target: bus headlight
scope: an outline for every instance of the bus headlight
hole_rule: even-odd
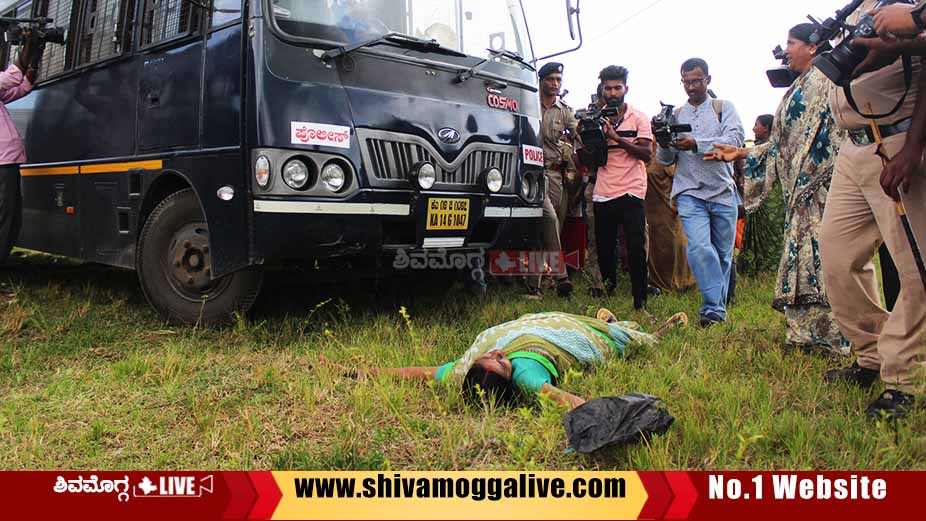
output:
[[[523,198],[527,201],[531,201],[533,197],[534,191],[533,176],[529,174],[525,174],[522,178],[521,189],[521,194]]]
[[[269,184],[271,173],[271,165],[269,160],[266,156],[260,155],[255,162],[255,179],[259,187],[266,188]]]
[[[428,190],[432,188],[436,182],[436,169],[431,163],[423,162],[415,166],[412,171],[412,180],[418,184],[421,189]]]
[[[310,172],[308,167],[301,159],[293,159],[284,164],[282,175],[285,183],[291,188],[295,190],[303,190],[306,186],[310,178]]]
[[[320,178],[322,183],[327,189],[333,193],[340,191],[346,185],[346,173],[342,166],[336,162],[332,161],[325,165],[325,166],[322,170]]]
[[[496,168],[490,168],[485,175],[485,183],[488,190],[493,193],[498,193],[502,189],[504,182],[504,178],[501,172]]]

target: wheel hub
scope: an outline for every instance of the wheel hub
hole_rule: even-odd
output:
[[[178,291],[194,298],[198,298],[214,287],[217,281],[212,280],[211,265],[211,258],[208,231],[200,224],[190,224],[177,231],[172,240],[166,256],[167,264],[167,271],[173,285]]]

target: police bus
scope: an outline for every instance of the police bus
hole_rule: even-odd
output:
[[[261,268],[295,261],[313,266],[320,260],[384,257],[397,252],[443,249],[452,252],[528,245],[536,238],[544,193],[535,61],[521,0],[28,0],[9,6],[8,15],[46,17],[68,30],[65,45],[46,44],[33,93],[7,106],[24,138],[28,163],[22,166],[22,224],[16,246],[136,270],[146,299],[164,318],[184,322],[219,322],[251,306],[261,288]],[[567,16],[578,15],[567,0]]]

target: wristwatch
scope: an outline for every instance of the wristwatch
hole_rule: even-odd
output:
[[[924,22],[922,16],[925,9],[926,11],[926,3],[922,4],[911,11],[911,15],[916,26],[920,31],[926,31],[926,22]]]

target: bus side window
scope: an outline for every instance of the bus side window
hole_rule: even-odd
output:
[[[71,34],[71,28],[73,0],[39,0],[37,15],[53,19],[53,25],[66,28],[66,45],[46,44],[39,68],[39,79],[46,79],[59,74],[70,68],[68,57],[74,41]]]
[[[144,47],[194,33],[199,29],[200,8],[186,0],[144,0],[142,40],[140,46]]]
[[[134,19],[135,0],[83,0],[82,25],[79,38],[77,60],[78,65],[93,63],[112,57],[120,55],[131,46],[131,28],[128,22]]]
[[[213,9],[211,26],[216,27],[230,22],[241,18],[241,14],[242,0],[213,0]]]

